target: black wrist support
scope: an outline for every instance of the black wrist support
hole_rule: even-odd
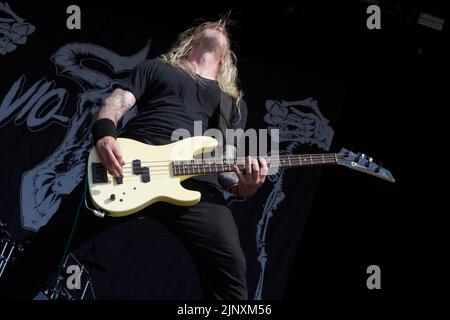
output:
[[[94,124],[92,129],[92,133],[94,142],[94,145],[96,145],[96,142],[100,139],[106,136],[111,136],[115,138],[116,138],[116,127],[114,123],[111,119],[98,119]]]

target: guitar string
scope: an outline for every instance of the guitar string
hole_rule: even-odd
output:
[[[181,162],[177,163],[173,161],[169,161],[165,164],[155,165],[150,166],[151,171],[159,170],[165,170],[172,165],[176,166],[182,170],[184,166],[185,167],[191,168],[196,166],[201,167],[229,166],[233,165],[244,166],[245,168],[246,162],[241,162],[237,161],[229,162],[224,161],[220,162],[211,162],[205,161],[193,162],[190,160],[181,160],[187,162]],[[321,158],[307,159],[294,159],[279,161],[281,160],[274,160],[269,162],[268,165],[273,165],[286,163],[295,164],[293,165],[301,164],[322,164],[325,162],[330,162],[335,163],[336,159],[335,157],[319,157]],[[127,166],[123,166],[122,169],[133,169],[133,167]]]
[[[220,167],[236,165],[245,167],[246,163],[242,163],[236,162],[230,163],[221,162],[217,163],[195,163],[175,164],[179,170],[183,170],[183,166],[187,169],[189,168],[193,169],[197,169],[196,166],[201,168],[214,167]],[[335,158],[325,158],[323,159],[318,159],[318,162],[307,160],[294,160],[282,162],[281,161],[277,162],[276,161],[268,163],[269,166],[281,165],[289,162],[290,165],[301,165],[314,164],[335,163]],[[164,165],[150,166],[149,171],[153,172],[156,171],[161,170],[163,171],[168,169],[166,168],[171,168],[171,163]],[[125,166],[121,168],[123,168],[125,172],[132,172],[133,167]]]
[[[141,162],[141,163],[157,163],[164,162],[164,164],[150,166],[151,176],[156,177],[156,176],[163,177],[171,177],[171,174],[167,175],[167,168],[176,161],[178,161],[177,176],[192,174],[206,174],[224,170],[224,166],[237,165],[246,167],[246,158],[240,157],[231,163],[224,161],[218,162],[214,160],[211,161],[199,159],[181,160],[165,160]],[[296,155],[299,157],[289,158],[293,155],[275,157],[275,156],[270,157],[269,166],[280,165],[287,162],[291,165],[303,165],[307,165],[334,164],[339,156],[336,154],[313,154],[307,155]],[[127,169],[132,169],[132,167],[125,166],[122,176],[127,178],[134,177],[141,178],[136,174],[133,173]],[[233,169],[229,168],[224,171],[234,171]],[[211,167],[215,167],[214,170],[210,170]],[[205,166],[209,166],[208,170]],[[217,168],[218,165],[222,168]],[[197,166],[201,168],[194,168]],[[183,161],[187,161],[184,164]],[[312,161],[318,161],[315,163]]]
[[[291,160],[295,160],[296,158],[294,157],[310,158],[312,157],[316,158],[329,157],[343,159],[343,157],[336,154],[304,154],[300,155],[286,155],[276,156],[264,157],[262,158],[277,159],[289,159],[290,156],[295,158],[290,158]],[[158,160],[142,161],[140,162],[141,164],[146,163],[144,164],[151,163],[167,163],[179,161],[179,162],[186,161],[193,161],[191,160],[200,161],[207,161],[209,160],[201,159],[187,159],[183,160]],[[233,158],[233,160],[235,159],[240,160],[245,162],[246,157],[239,157],[237,158]],[[127,162],[124,164],[132,164],[132,162]]]
[[[236,162],[228,163],[223,162],[221,163],[194,163],[176,164],[174,165],[181,169],[184,167],[188,167],[190,168],[197,167],[215,167],[215,166],[219,167],[236,165],[245,167],[246,163],[234,163]],[[330,158],[326,159],[320,159],[316,163],[316,161],[294,160],[282,162],[281,161],[277,162],[271,162],[267,165],[285,164],[285,163],[305,165],[308,164],[321,164],[325,162],[330,163],[335,163],[335,159]],[[169,163],[165,165],[151,166],[149,168],[150,171],[159,170],[164,170],[173,166]],[[125,166],[124,165],[123,169],[133,169],[133,167]]]
[[[167,173],[167,168],[165,169],[153,170],[150,170],[150,177],[154,177],[158,176],[159,177],[164,176],[169,177],[186,175],[193,174],[203,174],[216,173],[216,171],[205,172],[208,170],[204,170],[202,173],[203,170],[199,170],[197,171],[199,172],[194,172],[194,170],[190,170],[188,169],[193,169],[197,170],[196,168],[187,168],[183,169],[183,168],[179,169],[176,175],[170,175],[170,171],[168,175]],[[130,177],[135,177],[141,179],[138,174],[135,174],[130,171],[124,171],[123,178],[127,178],[128,181]],[[329,164],[334,164],[334,162],[330,162],[326,163],[317,163],[314,165]],[[227,170],[229,169],[223,170],[229,172],[234,171],[234,170],[230,168],[231,169]],[[294,165],[297,163],[293,163]]]
[[[145,162],[141,162],[141,167],[143,163],[149,164],[157,162],[164,162],[164,164],[152,165],[151,168],[161,167],[165,167],[172,164],[179,165],[211,165],[234,164],[246,164],[245,158],[238,158],[236,162],[234,159],[227,160],[229,161],[229,163],[225,160],[221,161],[210,160],[199,160],[195,159],[179,160],[150,161]],[[336,161],[336,156],[316,156],[314,157],[306,157],[302,159],[297,159],[295,158],[291,159],[275,158],[271,158],[272,160],[268,163],[275,163],[284,161],[285,162],[290,162],[292,163],[297,161],[300,162],[308,162],[317,161],[321,162],[323,160],[331,160]],[[122,168],[134,168],[131,166],[125,166]],[[127,162],[124,165],[133,163]],[[342,158],[337,158],[339,160]]]

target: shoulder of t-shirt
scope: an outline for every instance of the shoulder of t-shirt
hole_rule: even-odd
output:
[[[162,68],[167,67],[167,63],[166,63],[162,60],[159,58],[150,58],[152,59],[147,59],[143,61],[139,64],[139,66],[147,68]]]
[[[147,85],[150,85],[150,81],[151,82],[155,81],[163,76],[169,70],[170,66],[160,58],[150,58],[152,59],[147,59],[141,62],[137,67],[137,73],[143,76],[147,77],[147,81],[148,81]]]

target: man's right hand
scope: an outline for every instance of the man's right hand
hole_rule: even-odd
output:
[[[105,136],[97,141],[96,146],[97,155],[109,173],[115,177],[122,175],[122,166],[125,164],[119,144],[114,137],[110,136]]]

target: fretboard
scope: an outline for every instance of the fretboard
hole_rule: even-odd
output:
[[[180,161],[173,161],[173,171],[175,176],[198,174],[216,173],[233,171],[233,167],[236,165],[242,171],[246,170],[245,158],[237,158],[233,159],[229,159],[219,160],[215,159],[201,160],[196,159]],[[269,167],[278,167],[283,168],[307,166],[327,165],[336,164],[337,162],[337,155],[334,153],[329,153],[325,154],[309,154],[287,155],[281,155],[277,157],[263,157],[266,161]]]

